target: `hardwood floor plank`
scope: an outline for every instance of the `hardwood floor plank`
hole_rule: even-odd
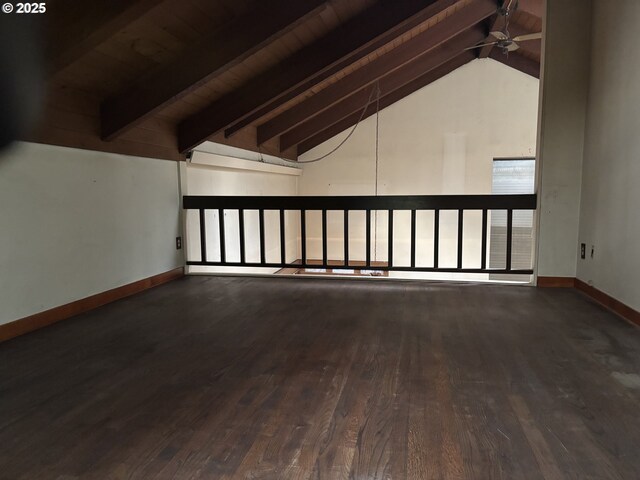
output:
[[[552,480],[564,478],[558,466],[554,455],[541,432],[532,417],[525,401],[519,396],[515,395],[511,395],[510,400],[512,407],[516,414],[538,463],[539,466],[545,480]]]

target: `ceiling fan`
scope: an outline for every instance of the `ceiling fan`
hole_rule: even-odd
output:
[[[518,8],[518,0],[505,0],[503,6],[498,9],[497,14],[504,17],[504,27],[503,31],[492,31],[489,35],[493,37],[496,41],[487,42],[470,47],[464,50],[469,50],[477,48],[481,48],[487,46],[494,46],[502,50],[503,53],[508,55],[509,52],[517,50],[520,48],[519,42],[538,40],[542,38],[542,32],[520,35],[512,38],[508,30],[510,17]]]

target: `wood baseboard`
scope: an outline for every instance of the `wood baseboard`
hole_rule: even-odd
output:
[[[576,278],[575,282],[576,288],[590,297],[605,307],[633,324],[640,326],[640,312],[619,301],[611,296],[584,282]]]
[[[537,277],[537,286],[543,288],[574,288],[576,280],[574,277]]]
[[[7,340],[44,327],[115,301],[179,278],[184,276],[184,268],[180,267],[175,269],[100,293],[20,319],[0,325],[0,343]]]

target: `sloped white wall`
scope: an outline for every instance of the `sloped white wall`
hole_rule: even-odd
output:
[[[380,112],[378,194],[491,194],[492,182],[492,162],[495,157],[535,157],[538,114],[538,80],[490,59],[473,61]],[[376,119],[373,115],[361,123],[352,137],[334,154],[321,162],[305,165],[300,182],[300,195],[372,195],[376,193],[375,137]],[[480,266],[480,232],[481,218],[480,213],[466,217],[464,256],[466,266]],[[455,213],[443,213],[441,220],[441,265],[455,264],[457,218]],[[428,264],[432,261],[432,215],[426,213],[418,217],[419,263]],[[410,226],[408,213],[393,220],[398,241],[394,243],[395,260],[409,264],[409,242],[400,240],[409,238]],[[329,258],[342,259],[342,214],[333,211],[329,217]],[[354,260],[364,258],[364,215],[354,214],[350,234]],[[309,221],[309,255],[317,258],[321,253],[319,213]],[[380,214],[377,244],[378,260],[387,260],[386,215]],[[301,156],[301,160],[314,158],[334,148],[348,133],[344,132]]]
[[[175,247],[175,238],[181,234],[178,189],[178,164],[174,162],[21,142],[0,155],[0,323],[5,323],[182,266],[182,254]]]
[[[640,51],[637,47],[635,32],[640,21],[640,3],[636,0],[618,0],[613,9],[609,0],[594,0],[590,82],[587,109],[579,241],[587,244],[587,259],[578,259],[577,277],[639,311],[640,309],[640,136],[637,129],[640,121]],[[590,256],[593,245],[594,257]]]

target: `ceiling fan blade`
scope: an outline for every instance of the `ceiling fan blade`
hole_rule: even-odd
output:
[[[542,32],[537,32],[539,33],[534,33],[530,34],[520,35],[513,38],[513,41],[521,42],[523,41],[538,40],[542,38]]]
[[[498,40],[504,40],[508,39],[507,35],[505,35],[505,33],[498,31],[493,31],[488,34],[492,36]]]
[[[487,46],[494,46],[498,44],[498,42],[490,42],[492,43],[487,43],[475,45],[471,47],[466,48],[462,51],[474,50],[472,49],[481,48]]]
[[[520,48],[518,44],[515,42],[513,42],[506,46],[506,50],[509,51],[509,52],[518,50]]]

